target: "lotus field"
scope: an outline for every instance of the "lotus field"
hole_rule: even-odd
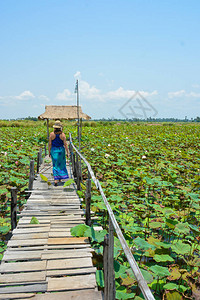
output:
[[[90,164],[100,182],[128,244],[144,276],[156,299],[200,299],[200,278],[199,274],[200,264],[200,208],[199,204],[200,194],[200,126],[194,123],[188,124],[159,124],[115,122],[111,123],[95,122],[97,123],[85,123],[82,132],[82,152]],[[1,229],[2,239],[9,229],[9,211],[10,187],[17,186],[20,190],[20,205],[25,201],[24,190],[28,188],[29,159],[36,159],[38,148],[43,147],[46,137],[46,128],[42,122],[35,122],[35,127],[1,127],[0,160]],[[95,251],[94,262],[97,268],[97,281],[100,287],[103,288],[102,269],[103,240],[108,224],[108,217],[103,201],[93,184],[92,191],[92,209],[98,218],[93,222],[104,227],[104,231],[96,232],[86,225],[72,229],[72,235],[82,236],[90,236]],[[116,299],[143,299],[128,263],[116,236],[115,238],[114,261],[116,284]],[[85,179],[87,179],[87,170],[83,168],[83,176],[82,191],[78,194],[83,197],[85,189]],[[75,138],[76,128],[71,125],[64,129],[66,135],[70,130]],[[2,241],[0,251],[3,252],[4,246]]]

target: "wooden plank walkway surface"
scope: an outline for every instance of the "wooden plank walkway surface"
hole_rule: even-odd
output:
[[[63,182],[54,187],[53,181],[52,170],[49,162],[41,164],[40,173],[46,176],[53,185],[48,186],[47,183],[42,181],[39,174],[34,182],[31,194],[23,210],[20,214],[20,219],[15,230],[14,228],[12,237],[9,241],[0,266],[0,299],[9,299],[60,300],[64,299],[97,300],[102,299],[102,294],[97,289],[95,274],[96,270],[92,263],[92,251],[88,239],[81,237],[77,238],[71,236],[70,229],[76,225],[81,224],[85,222],[83,210],[81,208],[81,200],[76,193],[76,188],[75,183],[64,189]],[[32,217],[36,217],[40,224],[30,224]],[[70,166],[67,166],[69,177],[72,178]]]

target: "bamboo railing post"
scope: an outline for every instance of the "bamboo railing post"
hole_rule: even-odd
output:
[[[109,234],[107,234],[104,238],[104,244],[103,259],[104,279],[104,300],[115,300],[115,282],[114,263],[114,228],[111,220],[109,217]]]
[[[37,154],[37,173],[39,173],[39,169],[42,162],[42,149],[40,148],[38,153]]]
[[[45,142],[44,146],[45,158],[47,154],[47,146]]]
[[[34,176],[34,160],[31,160],[30,163],[30,167],[29,182],[29,190],[32,190],[33,186]]]
[[[114,263],[114,228],[110,216],[109,219],[109,240],[108,255],[108,259],[109,263],[108,268],[108,299],[114,300],[115,298],[115,280]]]
[[[42,148],[40,148],[39,151],[39,164],[41,165],[43,161],[42,156]]]
[[[49,119],[45,119],[47,120],[47,140],[49,140]]]
[[[81,177],[80,170],[81,172],[80,168],[80,164],[78,156],[78,153],[76,153],[76,173],[77,177],[76,175],[77,179],[77,183],[76,181],[77,186],[77,190],[81,190],[81,184],[80,186],[81,181],[80,180]]]
[[[70,143],[68,147],[69,149],[70,157],[70,161],[72,164],[72,148]]]
[[[72,159],[73,173],[74,178],[77,176],[76,171],[76,164],[75,155],[73,152]]]
[[[91,216],[90,212],[91,198],[91,183],[90,174],[88,170],[88,179],[86,181],[86,191],[85,195],[86,209],[86,225],[91,226]]]
[[[109,237],[107,233],[104,238],[104,242],[103,255],[103,262],[104,278],[104,300],[109,300],[108,295],[108,264],[109,266],[108,255],[109,239]]]
[[[38,151],[37,156],[37,173],[39,173],[39,165],[40,167],[39,161],[40,163],[39,155],[40,155]]]
[[[17,224],[17,189],[16,187],[12,187],[11,190],[11,229],[12,231],[16,228]]]

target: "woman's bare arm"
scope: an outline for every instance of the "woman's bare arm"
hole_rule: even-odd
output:
[[[49,141],[48,145],[49,157],[51,157],[51,153],[50,155],[52,144],[52,133],[50,133]]]

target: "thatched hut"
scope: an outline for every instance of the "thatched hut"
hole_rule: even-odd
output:
[[[69,120],[78,119],[77,107],[76,105],[72,106],[62,106],[48,105],[50,106],[45,106],[45,112],[37,118],[42,120],[45,119],[47,120],[47,136],[49,139],[49,119],[56,120],[56,119],[65,120]],[[82,119],[88,120],[92,118],[86,114],[82,112],[82,109],[79,105],[79,118]]]

